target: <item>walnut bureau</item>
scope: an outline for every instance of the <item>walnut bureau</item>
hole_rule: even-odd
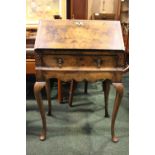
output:
[[[118,142],[118,137],[115,136],[115,121],[116,117],[123,94],[123,89],[122,76],[129,68],[125,66],[124,51],[124,45],[122,35],[121,26],[119,21],[112,21],[82,20],[41,20],[39,24],[35,44],[35,60],[36,78],[37,80],[34,86],[34,91],[35,97],[37,101],[41,116],[43,126],[41,131],[40,140],[46,140],[46,129],[47,131],[45,112],[43,104],[41,97],[41,91],[44,86],[48,92],[47,95],[49,108],[48,111],[48,115],[51,115],[51,108],[50,88],[47,82],[49,78],[55,78],[59,79],[63,81],[68,81],[73,80],[80,81],[84,80],[91,81],[104,80],[104,87],[103,87],[105,98],[105,117],[109,117],[108,110],[108,96],[111,83],[116,89],[116,96],[113,108],[112,118],[111,125],[111,134],[113,142]]]

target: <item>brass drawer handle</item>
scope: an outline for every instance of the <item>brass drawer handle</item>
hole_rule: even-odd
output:
[[[98,59],[95,60],[97,67],[100,68],[102,64],[103,60],[102,60],[98,58]]]
[[[61,68],[64,62],[62,58],[57,58],[57,63],[59,68]]]

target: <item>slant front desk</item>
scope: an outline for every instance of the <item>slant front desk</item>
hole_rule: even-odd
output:
[[[51,109],[50,88],[48,82],[50,78],[55,78],[59,79],[63,81],[68,81],[73,80],[80,81],[85,80],[89,81],[104,80],[104,86],[103,86],[105,98],[105,117],[109,117],[108,110],[108,97],[110,88],[110,84],[113,84],[116,89],[116,96],[113,109],[111,125],[111,134],[113,143],[118,141],[118,139],[115,135],[115,121],[116,117],[123,94],[123,88],[122,77],[125,71],[126,72],[128,68],[125,68],[124,53],[124,45],[122,35],[121,26],[119,21],[112,21],[74,20],[53,20],[49,21],[45,20],[41,20],[39,24],[35,44],[36,76],[37,80],[34,86],[35,97],[37,101],[41,116],[43,128],[40,136],[40,140],[46,140],[46,129],[47,131],[45,112],[43,104],[41,97],[41,91],[44,86],[49,94],[47,94],[49,107],[48,111],[48,115],[51,115]]]

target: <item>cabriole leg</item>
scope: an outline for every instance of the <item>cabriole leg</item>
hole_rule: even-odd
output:
[[[35,82],[34,88],[34,92],[35,98],[37,102],[39,109],[42,121],[42,129],[40,137],[41,142],[42,141],[46,139],[46,121],[45,112],[41,96],[41,90],[44,89],[42,88],[46,86],[46,82]]]
[[[123,96],[124,87],[122,83],[113,83],[114,86],[116,90],[116,95],[114,104],[112,116],[111,127],[111,131],[112,141],[116,143],[117,142],[119,141],[118,137],[115,136],[115,122],[117,114],[121,101],[121,100]]]

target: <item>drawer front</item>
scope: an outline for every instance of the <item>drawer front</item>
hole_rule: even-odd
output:
[[[81,55],[83,56],[75,55],[44,55],[42,60],[44,68],[45,67],[57,67],[61,68],[68,67],[85,67],[96,68],[113,67],[117,67],[117,62],[118,58],[117,55]]]

